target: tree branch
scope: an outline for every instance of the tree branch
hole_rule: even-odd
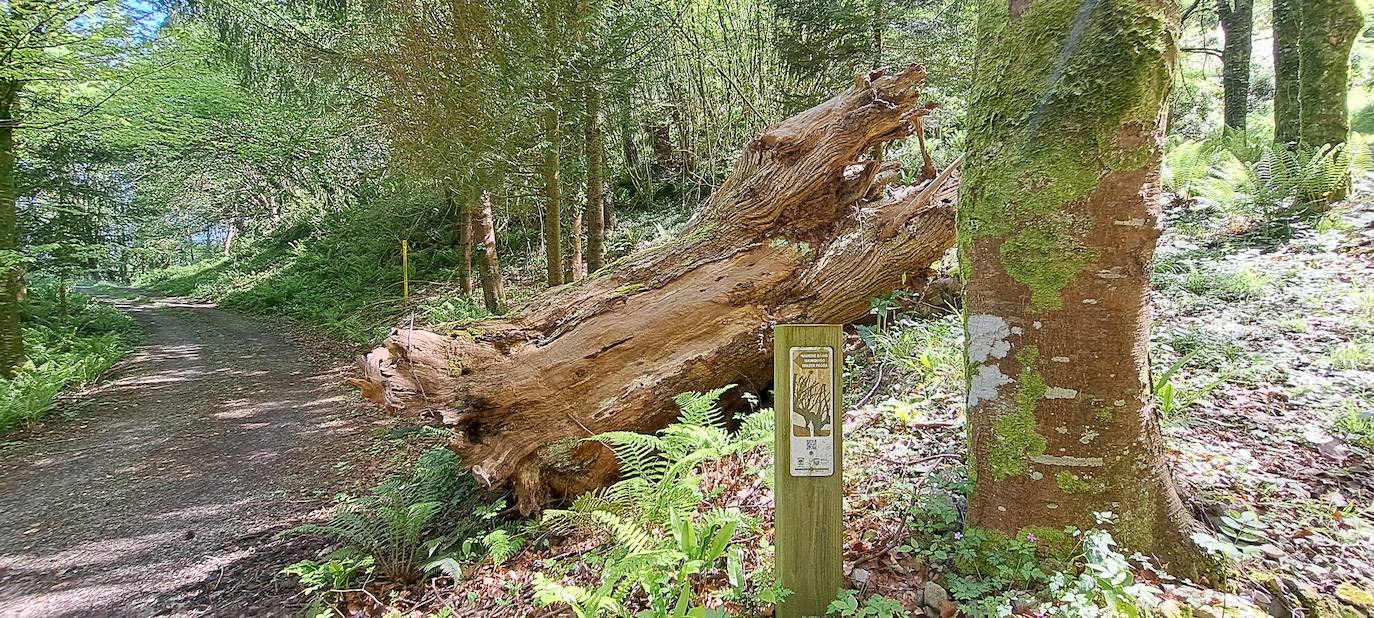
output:
[[[86,13],[90,9],[108,0],[83,0],[86,6],[80,6],[82,1],[75,2],[71,7],[62,7],[56,8],[47,16],[41,19],[20,36],[16,37],[12,46],[6,50],[0,62],[8,63],[16,51],[24,47],[24,43],[29,37],[48,25],[55,18],[69,11],[73,11],[63,25],[69,24]]]
[[[1197,10],[1201,5],[1203,0],[1196,0],[1186,9],[1185,9],[1181,15],[1180,23],[1186,23],[1188,20]]]
[[[121,84],[101,99],[78,114],[55,122],[43,125],[26,125],[14,122],[12,118],[7,122],[0,119],[0,127],[27,130],[46,130],[63,126],[82,119],[94,113],[115,96],[125,89],[143,78],[160,72],[176,64],[176,60],[164,64],[154,69],[138,75]]]
[[[1223,52],[1217,49],[1201,47],[1186,47],[1179,50],[1186,53],[1194,53],[1211,55],[1219,58],[1223,57]]]

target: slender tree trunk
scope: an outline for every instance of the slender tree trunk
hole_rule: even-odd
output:
[[[1177,20],[1174,0],[1029,0],[1008,5],[1004,0],[982,0],[975,82],[970,108],[968,159],[959,212],[959,246],[966,285],[968,406],[975,487],[968,510],[971,525],[1024,539],[1033,534],[1048,551],[1063,550],[1064,527],[1095,528],[1094,512],[1111,511],[1118,517],[1111,532],[1122,545],[1158,557],[1178,576],[1197,574],[1205,563],[1188,538],[1192,522],[1174,487],[1152,401],[1148,356],[1150,265],[1161,223],[1159,181],[1164,103],[1173,77]]]
[[[1301,0],[1273,0],[1272,10],[1273,32],[1273,47],[1275,82],[1274,107],[1275,141],[1281,144],[1296,144],[1301,136],[1300,63],[1301,53],[1302,13]]]
[[[1303,5],[1299,91],[1300,102],[1301,143],[1313,147],[1346,143],[1349,132],[1347,98],[1349,82],[1349,63],[1352,46],[1362,27],[1363,19],[1355,0],[1301,0]]]
[[[583,211],[575,209],[570,225],[569,239],[571,246],[569,262],[568,281],[574,282],[582,280],[586,273],[586,265],[584,261],[582,240],[584,215]]]
[[[15,176],[17,154],[12,123],[16,121],[20,84],[10,80],[0,80],[0,255],[0,267],[3,271],[0,293],[0,377],[11,378],[25,359],[20,320],[20,298],[21,288],[17,220],[17,186]]]
[[[619,96],[619,127],[622,155],[624,159],[624,168],[633,186],[635,194],[639,195],[644,192],[644,188],[641,184],[641,169],[648,169],[642,164],[639,148],[634,136],[635,132],[631,110],[633,104],[628,85],[621,86],[621,92]],[[612,199],[604,199],[603,204],[603,229],[610,230],[615,228],[616,205]]]
[[[1225,126],[1241,130],[1246,130],[1249,102],[1253,23],[1253,0],[1217,0],[1217,10],[1224,37],[1224,43],[1222,59],[1224,118]]]
[[[587,229],[586,271],[595,272],[602,268],[604,255],[605,217],[604,207],[605,153],[602,134],[603,116],[600,104],[601,97],[599,80],[601,75],[594,70],[585,91],[586,114],[586,148],[587,186],[586,191],[587,197],[585,213]]]
[[[93,197],[89,202],[90,206],[89,214],[86,220],[89,244],[98,247],[107,247],[101,231],[100,220],[100,201]],[[102,279],[100,268],[100,260],[97,254],[93,252],[88,255],[86,266],[89,276],[97,280]]]
[[[542,113],[545,145],[542,173],[545,194],[544,233],[548,285],[552,287],[564,284],[561,243],[561,231],[562,199],[560,149],[560,105],[559,82],[556,68],[550,68],[549,80],[545,87],[545,108]],[[546,5],[545,20],[546,51],[553,57],[557,56],[560,45],[559,22],[557,11],[558,0],[548,0]]]
[[[871,30],[873,49],[872,63],[870,68],[875,69],[884,66],[884,40],[883,36],[886,23],[884,0],[871,0],[872,17]]]
[[[59,277],[58,304],[59,304],[59,322],[63,324],[67,323],[68,313],[68,301],[67,276],[65,272],[60,272]]]
[[[478,266],[485,306],[491,313],[500,313],[504,311],[505,295],[499,263],[496,240],[492,203],[492,196],[490,192],[482,192],[479,207],[474,217],[482,245],[482,253]]]
[[[445,196],[449,209],[452,214],[459,242],[459,260],[458,271],[459,285],[463,292],[464,296],[470,296],[473,290],[472,269],[474,208],[468,207],[466,201],[461,202],[455,198],[455,190],[450,188],[445,190]]]
[[[547,271],[547,283],[551,287],[563,284],[561,240],[561,164],[558,149],[559,131],[558,126],[559,122],[557,86],[553,83],[546,92],[546,108],[543,113],[546,144],[542,172],[545,195],[544,226],[544,236]]]
[[[233,242],[237,234],[238,225],[236,220],[226,221],[226,234],[223,243],[223,250],[222,252],[225,257],[231,256]]]

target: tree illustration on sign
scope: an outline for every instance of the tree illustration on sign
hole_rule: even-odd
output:
[[[804,436],[825,437],[830,435],[829,427],[832,421],[832,394],[828,382],[819,379],[820,372],[804,372],[797,376],[793,386],[793,412],[804,420],[804,426],[794,425],[794,436]]]

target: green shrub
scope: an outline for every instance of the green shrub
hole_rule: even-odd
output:
[[[1370,103],[1351,115],[1351,130],[1359,133],[1370,134],[1374,134],[1374,103]]]
[[[96,380],[131,350],[134,330],[132,320],[117,310],[80,294],[68,293],[64,309],[55,286],[37,285],[30,289],[28,298],[22,308],[22,327],[27,359],[12,380],[0,380],[0,435],[40,420],[55,408],[54,398],[64,391],[88,384]]]

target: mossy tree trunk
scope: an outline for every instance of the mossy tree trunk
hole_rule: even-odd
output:
[[[1174,0],[1030,0],[1008,4],[1003,0],[982,0],[974,89],[969,114],[968,158],[960,202],[959,243],[966,284],[968,405],[975,488],[969,508],[970,525],[1022,538],[1031,533],[1054,551],[1066,527],[1096,528],[1093,512],[1110,511],[1118,515],[1112,533],[1125,546],[1156,556],[1181,576],[1199,572],[1203,561],[1187,536],[1192,522],[1173,485],[1152,400],[1148,355],[1150,264],[1161,223],[1159,177],[1162,148],[1162,117],[1176,59]]]
[[[591,434],[614,430],[655,431],[676,418],[675,394],[733,384],[757,392],[771,381],[771,326],[781,323],[846,323],[868,315],[870,298],[928,280],[932,265],[954,244],[953,204],[957,181],[952,168],[921,187],[888,188],[898,163],[867,159],[875,145],[908,136],[927,109],[919,106],[920,67],[896,73],[875,72],[858,78],[850,90],[769,129],[745,146],[731,175],[674,241],[621,260],[576,283],[549,290],[504,318],[474,323],[453,334],[399,328],[361,362],[365,378],[355,382],[369,399],[391,409],[444,420],[460,437],[454,446],[479,479],[490,485],[513,484],[522,512],[609,482],[617,472],[614,459],[605,447],[580,441]]]
[[[1315,147],[1345,143],[1348,139],[1349,125],[1347,102],[1350,56],[1353,44],[1362,27],[1363,19],[1355,0],[1302,0],[1301,54],[1299,86],[1301,141],[1304,145]]]
[[[1224,42],[1222,58],[1224,118],[1225,126],[1241,130],[1246,130],[1249,102],[1253,23],[1253,12],[1254,0],[1217,0],[1217,12],[1224,36]]]
[[[1301,134],[1300,71],[1302,19],[1301,0],[1273,0],[1272,8],[1274,69],[1275,77],[1274,108],[1275,142],[1282,144],[1294,144],[1298,142]]]
[[[17,217],[17,205],[18,191],[15,174],[17,154],[14,136],[20,83],[12,80],[0,80],[0,272],[0,377],[10,378],[24,361],[24,351],[20,320],[20,297],[22,284],[20,274]]]

